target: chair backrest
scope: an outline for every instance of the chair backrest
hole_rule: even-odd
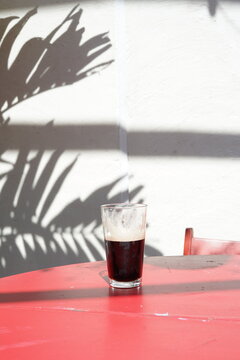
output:
[[[198,238],[194,236],[193,228],[186,228],[185,232],[184,251],[184,255],[204,255],[227,254],[236,254],[240,255],[240,241],[227,240],[223,240],[204,238]]]

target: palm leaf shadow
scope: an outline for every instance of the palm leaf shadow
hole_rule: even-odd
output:
[[[52,204],[64,181],[76,162],[77,158],[73,160],[71,164],[64,169],[52,187],[48,195],[42,208],[41,212],[39,216],[39,223],[41,223],[41,222]]]
[[[73,159],[51,182],[53,174],[62,155],[62,151],[54,150],[40,171],[40,167],[46,152],[42,148],[31,158],[27,144],[18,154],[15,164],[11,170],[3,175],[5,182],[0,193],[0,209],[5,215],[1,217],[0,228],[1,235],[0,248],[1,252],[0,275],[9,275],[15,273],[53,266],[79,262],[103,259],[103,242],[95,231],[101,224],[99,207],[102,203],[119,201],[121,195],[120,191],[111,196],[111,194],[115,187],[123,178],[121,177],[94,191],[83,201],[79,198],[67,205],[53,218],[44,226],[42,222],[60,192],[65,181],[76,163],[77,158]],[[142,186],[138,186],[130,192],[130,199],[136,196],[142,191]],[[89,236],[85,230],[90,224],[94,224]],[[88,249],[87,254],[82,246],[83,241]],[[37,209],[41,202],[41,210]]]
[[[112,46],[107,32],[99,34],[83,42],[84,27],[79,28],[80,21],[83,11],[77,4],[59,25],[54,28],[45,38],[39,37],[34,37],[25,42],[14,59],[12,64],[9,66],[9,59],[16,40],[19,36],[23,28],[32,17],[38,13],[36,8],[29,11],[20,19],[14,16],[0,19],[0,52],[0,74],[1,82],[9,86],[0,86],[0,119],[7,110],[25,100],[44,92],[55,88],[72,84],[87,77],[96,73],[111,64],[113,60],[101,62],[92,66],[89,66],[93,61],[105,52]],[[15,21],[17,22],[8,30],[8,27]]]
[[[30,144],[22,147],[19,151],[15,164],[8,163],[12,168],[8,171],[0,174],[0,180],[5,180],[0,192],[0,254],[0,272],[2,276],[46,267],[90,260],[88,254],[83,251],[81,240],[85,242],[92,256],[97,260],[102,259],[102,240],[97,237],[95,231],[101,222],[98,206],[107,201],[116,203],[120,198],[120,192],[111,197],[111,192],[121,179],[117,179],[93,192],[84,201],[77,199],[63,208],[45,227],[41,224],[52,206],[66,179],[75,165],[77,158],[64,168],[53,184],[49,185],[57,164],[63,154],[61,150],[54,150],[39,176],[40,165],[45,155],[44,147],[37,152],[35,156],[31,158]],[[60,24],[53,29],[45,38],[33,37],[22,46],[11,65],[9,61],[16,39],[20,36],[21,31],[31,18],[37,14],[37,9],[30,10],[21,19],[14,16],[0,19],[0,76],[1,82],[9,85],[0,87],[0,127],[8,126],[10,119],[3,118],[6,111],[23,101],[46,91],[59,87],[69,85],[96,73],[111,64],[114,60],[104,61],[97,64],[93,62],[112,46],[107,32],[96,35],[83,43],[84,27],[78,28],[83,11],[77,4],[63,20]],[[90,239],[84,231],[92,223],[95,240]],[[142,189],[142,185],[130,192],[130,197],[134,198]],[[64,233],[70,229],[71,242],[67,241]],[[74,232],[79,226],[83,229],[81,233]],[[0,147],[0,155],[4,154],[5,148]],[[1,157],[0,162],[7,162]],[[46,196],[45,190],[50,187]]]

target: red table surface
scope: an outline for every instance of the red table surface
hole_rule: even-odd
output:
[[[88,359],[151,359],[195,359],[240,359],[240,353],[238,341],[240,331],[240,256],[180,256],[178,257],[157,257],[145,258],[143,281],[143,287],[136,289],[110,289],[106,280],[106,262],[97,262],[51,268],[12,276],[0,279],[0,359],[7,360]]]

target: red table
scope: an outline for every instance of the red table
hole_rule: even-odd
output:
[[[107,359],[123,360],[158,359],[189,359],[194,360],[213,359],[236,360],[240,358],[239,340],[240,332],[240,256],[182,256],[177,257],[159,257],[145,258],[143,285],[140,289],[110,289],[106,281],[106,262],[99,262],[65,266],[16,275],[0,279],[0,359],[5,360],[50,360],[92,359],[96,360]]]

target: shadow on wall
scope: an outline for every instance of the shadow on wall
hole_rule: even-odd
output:
[[[24,145],[28,144],[29,149],[37,150],[41,150],[44,144],[45,150],[78,151],[83,150],[92,151],[119,150],[119,126],[114,124],[91,124],[87,125],[71,124],[54,126],[51,121],[46,128],[38,125],[21,124],[4,126],[1,127],[0,136],[0,154],[6,150],[18,150]],[[204,158],[240,158],[240,133],[220,133],[184,131],[180,132],[174,131],[130,131],[124,134],[128,139],[128,155],[136,157],[183,157],[187,158],[191,157]],[[120,128],[122,132],[127,131],[123,128]]]
[[[216,13],[219,0],[208,0],[208,6],[209,12],[211,16],[215,16]]]
[[[64,151],[60,148],[53,151],[44,167],[39,171],[45,152],[45,143],[32,156],[29,145],[33,144],[35,139],[31,138],[28,143],[23,143],[18,153],[16,161],[12,164],[8,162],[9,170],[1,174],[0,179],[3,183],[0,194],[0,276],[4,276],[37,269],[73,263],[101,260],[105,259],[104,245],[101,233],[100,205],[104,203],[113,203],[121,201],[122,193],[111,194],[115,187],[123,178],[119,178],[97,189],[83,201],[79,198],[75,199],[60,210],[57,215],[44,225],[44,219],[61,189],[64,182],[69,175],[77,160],[77,157],[65,167],[57,177],[52,175]],[[135,196],[140,194],[143,187],[139,185],[129,193],[130,201],[134,200]],[[146,256],[162,254],[158,251],[147,244],[146,249]],[[52,124],[43,127],[47,133]]]
[[[85,200],[75,199],[63,208],[59,209],[59,213],[45,225],[43,220],[53,205],[55,199],[76,163],[77,158],[73,159],[52,182],[53,173],[65,150],[74,149],[102,150],[111,149],[118,149],[118,127],[106,125],[72,126],[74,125],[54,126],[52,122],[45,126],[9,125],[10,119],[4,119],[4,113],[12,107],[33,96],[58,87],[69,85],[101,70],[112,63],[112,60],[89,66],[91,62],[112,47],[107,33],[97,35],[84,43],[82,43],[84,28],[77,29],[83,11],[76,5],[63,21],[45,38],[32,38],[24,45],[9,68],[8,60],[15,42],[26,23],[36,13],[35,9],[28,12],[23,18],[11,17],[0,19],[0,77],[3,83],[7,83],[8,87],[0,86],[0,156],[0,215],[0,276],[26,271],[71,263],[104,259],[103,243],[99,233],[100,221],[99,205],[108,202],[118,202],[121,198],[119,193],[113,197],[110,195],[121,179],[117,179],[97,189]],[[130,156],[145,156],[224,157],[240,157],[240,135],[231,134],[210,134],[158,132],[129,132],[128,139]],[[11,163],[5,156],[5,151],[13,149],[18,151],[17,160]],[[40,170],[40,164],[47,150],[53,150],[44,168]],[[140,194],[142,186],[137,186],[130,194],[130,201]],[[146,255],[161,255],[156,249],[146,246]],[[61,56],[64,51],[68,58]],[[90,227],[90,233],[85,230]],[[34,156],[31,150],[35,150]]]
[[[43,225],[44,218],[53,205],[57,195],[61,190],[63,184],[76,163],[77,157],[64,168],[58,176],[53,179],[53,173],[64,151],[71,148],[72,137],[66,132],[61,133],[61,137],[53,140],[54,128],[53,123],[40,127],[29,126],[33,134],[28,133],[27,128],[23,126],[22,130],[15,132],[13,127],[9,124],[10,118],[4,119],[4,113],[12,107],[29,98],[51,89],[72,84],[103,69],[112,63],[112,60],[88,67],[90,63],[111,47],[110,40],[106,33],[100,34],[81,44],[84,28],[78,28],[82,10],[76,5],[63,21],[45,38],[33,38],[24,44],[9,68],[8,60],[15,42],[25,24],[36,13],[36,9],[27,12],[25,16],[20,19],[14,16],[0,19],[0,60],[0,74],[1,82],[9,85],[0,87],[0,125],[1,129],[0,144],[0,215],[0,276],[4,276],[32,270],[66,264],[96,260],[102,260],[104,256],[103,241],[99,231],[101,223],[99,206],[103,203],[110,202],[119,202],[122,194],[118,193],[112,197],[110,193],[121,179],[117,179],[96,190],[83,201],[77,198],[60,210],[58,214],[47,223]],[[15,161],[9,161],[4,154],[10,149],[17,149],[17,157]],[[48,149],[53,150],[43,169],[40,165]],[[129,195],[131,200],[141,191],[142,186],[138,186]],[[151,256],[154,250],[150,246],[145,249]],[[85,230],[90,226],[90,232]]]
[[[14,44],[24,26],[31,17],[37,13],[36,9],[29,11],[20,19],[14,16],[8,17],[0,20],[0,41],[2,40],[0,47],[0,76],[2,84],[8,84],[8,86],[1,86],[0,91],[0,109],[1,115],[15,105],[29,98],[51,89],[72,84],[101,70],[113,62],[112,60],[89,67],[89,64],[111,47],[110,40],[106,33],[99,34],[82,43],[82,39],[85,28],[78,28],[82,12],[77,4],[66,17],[55,29],[50,32],[46,38],[36,37],[30,39],[23,45],[10,67],[8,65],[9,58]],[[10,29],[7,28],[14,23]]]
[[[60,3],[64,4],[73,3],[73,1],[71,0],[26,0],[19,2],[19,0],[3,0],[1,5],[2,9],[6,9],[23,7],[42,6],[55,5],[59,5]],[[208,8],[209,13],[211,16],[215,16],[217,11],[219,4],[224,2],[227,3],[236,3],[240,1],[240,0],[205,0],[206,5]],[[142,2],[146,2],[146,0],[131,0],[139,3]],[[188,0],[188,2],[195,3],[198,1],[196,0]],[[82,0],[81,3],[87,2],[91,2],[91,0]],[[179,0],[167,0],[170,2],[179,2]],[[202,0],[198,0],[202,2],[204,1]],[[152,0],[148,0],[148,2],[150,1]],[[186,3],[187,0],[185,0]]]
[[[68,204],[53,218],[49,221],[47,225],[43,225],[44,218],[51,207],[65,180],[75,164],[77,159],[72,161],[49,186],[56,165],[63,152],[56,149],[52,154],[36,180],[36,176],[44,153],[43,149],[38,151],[34,157],[29,159],[29,150],[23,147],[19,152],[16,162],[8,173],[0,175],[5,181],[0,194],[0,211],[1,215],[0,224],[1,237],[0,244],[1,261],[0,270],[1,276],[48,267],[73,263],[104,259],[104,246],[102,238],[99,234],[101,229],[100,205],[107,202],[119,202],[122,194],[118,193],[112,197],[110,193],[121,180],[121,177],[94,191],[83,202],[79,197]],[[138,186],[129,193],[131,201],[142,190],[142,186]],[[145,253],[150,256],[155,251],[148,245]],[[46,188],[48,188],[47,194],[43,196]],[[29,168],[24,176],[26,167]],[[42,206],[38,212],[40,202]],[[90,226],[91,230],[85,230]]]

